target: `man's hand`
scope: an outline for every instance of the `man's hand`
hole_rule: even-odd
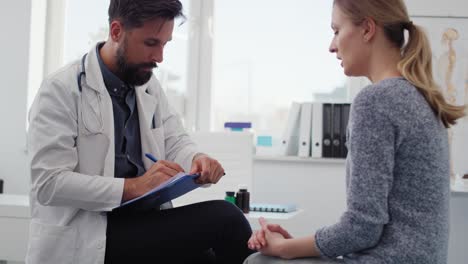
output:
[[[154,163],[150,169],[143,175],[139,177],[133,178],[126,178],[124,184],[124,191],[122,199],[122,202],[124,202],[140,196],[161,184],[177,174],[184,171],[177,163],[175,163],[163,160],[159,160],[158,162]]]
[[[200,177],[197,178],[197,183],[202,184],[213,183],[217,183],[224,174],[224,170],[220,163],[216,160],[211,158],[204,154],[198,154],[194,157],[191,168],[190,174],[200,173]]]

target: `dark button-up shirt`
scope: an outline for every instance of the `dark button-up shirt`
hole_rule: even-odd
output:
[[[121,178],[130,178],[139,176],[145,173],[142,157],[140,130],[138,112],[136,101],[135,89],[122,81],[113,73],[109,69],[104,63],[100,55],[99,51],[103,44],[96,46],[98,59],[105,85],[112,99],[114,123],[115,159],[114,177]]]

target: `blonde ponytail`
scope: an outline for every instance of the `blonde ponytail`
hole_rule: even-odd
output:
[[[405,25],[409,32],[409,42],[403,47],[402,54],[402,59],[398,65],[398,69],[403,76],[405,78],[416,87],[425,98],[439,119],[443,122],[444,126],[448,128],[452,125],[456,124],[456,120],[464,116],[465,116],[465,106],[456,106],[448,103],[433,78],[432,69],[432,52],[426,35],[420,27],[410,22]]]
[[[402,53],[402,58],[398,65],[398,69],[403,76],[405,78],[416,87],[425,98],[435,113],[447,128],[455,124],[457,120],[465,115],[465,106],[457,106],[449,104],[445,99],[441,91],[434,81],[432,71],[432,54],[428,40],[426,35],[420,27],[415,25],[410,21],[406,7],[403,0],[334,0],[334,5],[338,5],[353,21],[357,25],[369,17],[375,20],[377,24],[383,27],[386,37],[400,49]],[[409,38],[408,43],[404,46],[404,32],[405,28],[409,33]]]

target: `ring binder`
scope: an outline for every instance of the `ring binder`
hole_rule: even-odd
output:
[[[299,123],[300,119],[301,103],[293,102],[290,109],[287,124],[283,133],[282,140],[281,138],[280,153],[281,155],[294,156],[298,155],[298,151],[299,147],[298,145],[299,137]]]

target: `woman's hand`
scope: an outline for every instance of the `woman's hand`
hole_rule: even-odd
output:
[[[268,224],[266,220],[262,217],[258,220],[261,226],[261,230],[256,230],[252,235],[248,242],[248,245],[250,249],[259,251],[265,255],[282,257],[285,243],[287,239],[291,239],[292,237],[288,232],[279,225],[275,224]]]
[[[285,259],[289,259],[305,257],[319,257],[320,253],[316,245],[315,239],[315,235],[312,235],[299,238],[294,238],[284,229],[280,225],[274,224],[268,224],[264,218],[260,218],[259,222],[262,228],[254,232],[248,242],[248,247],[253,250],[257,250],[265,255],[279,257]]]

